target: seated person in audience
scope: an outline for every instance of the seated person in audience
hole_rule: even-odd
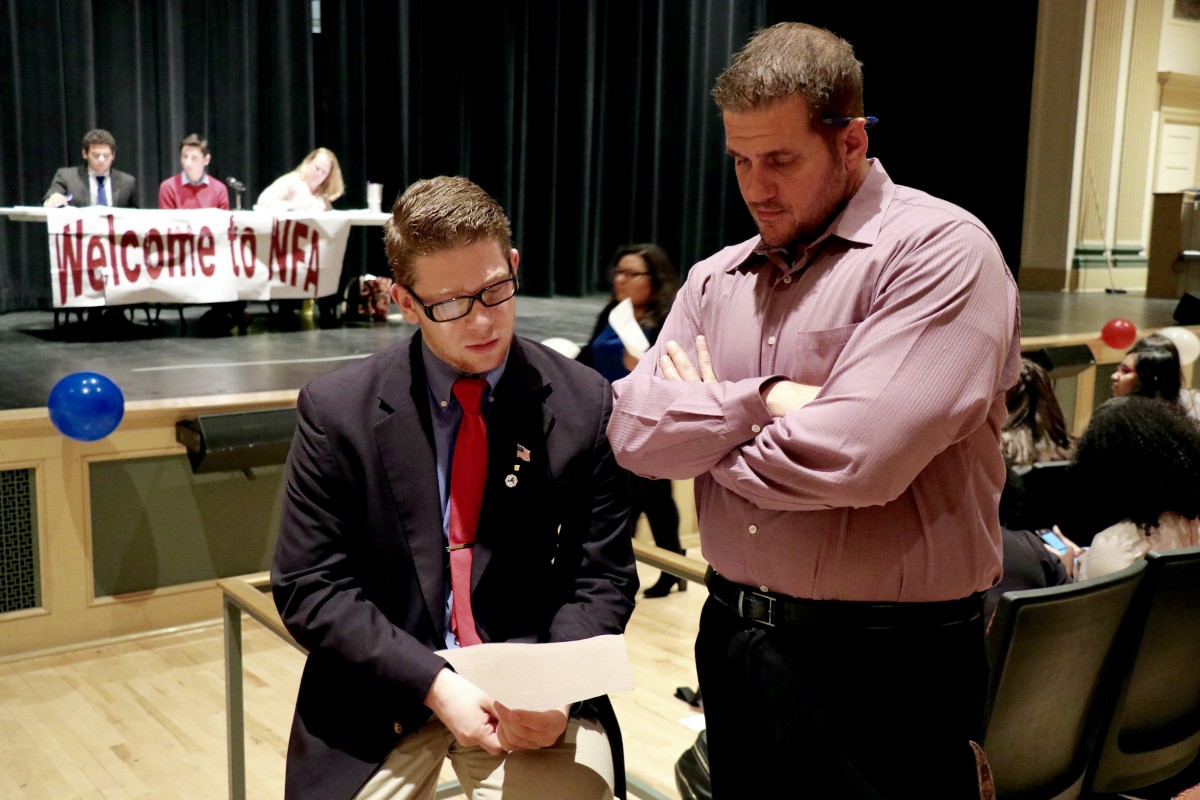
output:
[[[1095,533],[1088,548],[1080,558],[1075,578],[1082,581],[1118,571],[1150,551],[1200,546],[1200,429],[1166,403],[1133,394],[1106,402],[1098,409],[1077,444],[1073,463],[1074,501],[1085,512],[1081,524]]]
[[[333,202],[344,194],[344,184],[339,164],[335,154],[326,148],[321,147],[310,152],[296,168],[278,178],[260,194],[254,206],[257,211],[291,211],[318,212],[331,210]]]
[[[1029,466],[1035,463],[1069,459],[1074,439],[1068,430],[1049,375],[1041,366],[1027,358],[1023,358],[1020,375],[1016,384],[1008,390],[1006,398],[1008,415],[1001,432],[1001,443],[1006,462],[1011,466]]]
[[[180,161],[183,171],[165,180],[160,184],[158,205],[160,209],[196,209],[213,208],[230,210],[228,190],[225,184],[207,173],[207,167],[211,160],[211,153],[208,141],[195,132],[184,137],[180,144]],[[250,320],[245,311],[246,303],[242,301],[231,301],[215,304],[203,314],[197,324],[198,332],[204,336],[228,336],[235,325],[242,334],[248,329]]]
[[[1003,570],[1001,580],[986,592],[984,607],[985,619],[990,620],[1002,594],[1006,592],[1061,585],[1071,582],[1075,560],[1083,551],[1058,531],[1054,531],[1068,547],[1064,553],[1059,553],[1045,542],[1038,533],[1019,528],[1023,495],[1020,478],[1009,467],[1007,479],[1001,494],[999,510],[1000,517]]]
[[[612,289],[612,298],[599,314],[591,337],[577,359],[591,366],[611,382],[627,376],[640,360],[628,351],[608,321],[610,311],[620,302],[629,299],[633,307],[634,317],[650,344],[654,343],[671,308],[678,286],[678,273],[666,252],[656,244],[637,244],[619,247],[610,264],[609,273]],[[631,477],[632,517],[635,525],[644,512],[656,545],[676,553],[683,554],[679,533],[680,516],[672,494],[672,482],[668,479],[644,478],[636,475]],[[680,591],[687,590],[687,581],[664,571],[653,585],[644,590],[643,595],[649,598],[665,597],[677,585]]]
[[[112,167],[116,154],[116,142],[111,133],[102,129],[93,129],[85,134],[82,141],[82,154],[86,164],[73,167],[64,167],[57,170],[50,186],[43,199],[43,205],[48,208],[66,206],[83,207],[90,206],[137,207],[136,177]]]
[[[159,209],[194,209],[207,208],[230,209],[228,190],[224,183],[208,174],[206,169],[212,158],[208,141],[194,132],[185,137],[180,144],[180,161],[183,171],[165,180],[160,184],[158,204]]]
[[[1115,398],[1133,395],[1159,399],[1175,404],[1195,422],[1200,423],[1200,392],[1183,386],[1182,367],[1177,347],[1172,340],[1160,334],[1151,334],[1135,343],[1112,376],[1112,393]]]
[[[344,184],[341,171],[335,154],[327,148],[317,148],[308,154],[298,167],[278,178],[260,194],[254,206],[255,211],[280,211],[323,212],[332,209],[332,202],[344,194]],[[283,330],[298,330],[302,325],[297,313],[302,308],[302,300],[282,299],[275,302],[277,306],[272,318],[276,328]]]

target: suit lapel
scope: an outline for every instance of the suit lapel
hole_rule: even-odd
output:
[[[522,529],[521,520],[528,517],[533,504],[546,503],[547,471],[549,466],[546,442],[554,423],[553,414],[544,401],[551,388],[539,370],[527,360],[523,343],[515,336],[504,374],[494,394],[495,400],[488,419],[489,467],[472,564],[472,588],[478,583],[494,552],[506,536],[519,535]]]
[[[410,346],[397,348],[393,362],[386,369],[379,394],[381,409],[385,415],[375,426],[376,444],[387,478],[401,530],[396,532],[399,545],[408,549],[426,606],[439,636],[444,635],[444,607],[447,588],[445,584],[445,551],[436,464],[427,397],[427,387],[420,352],[420,333],[411,338]]]
[[[90,191],[90,183],[87,166],[78,167],[78,173],[81,186],[81,204],[84,206],[92,206],[92,199]]]

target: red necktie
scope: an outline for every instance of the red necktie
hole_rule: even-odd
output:
[[[480,410],[481,396],[487,384],[482,378],[463,377],[454,382],[453,393],[463,408],[463,416],[456,437],[451,469],[449,512],[449,555],[453,598],[451,625],[462,647],[481,643],[472,613],[470,593],[471,585],[472,556],[487,470],[488,454],[486,425]]]

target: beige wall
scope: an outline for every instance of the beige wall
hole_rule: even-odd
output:
[[[1080,3],[1040,3],[1020,279],[1022,289],[1100,290],[1112,284],[1122,288],[1145,289],[1153,198],[1164,122],[1200,126],[1200,24],[1172,19],[1173,0],[1088,0]]]

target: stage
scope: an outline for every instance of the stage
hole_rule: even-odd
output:
[[[52,387],[64,376],[81,371],[100,372],[115,381],[128,402],[296,390],[309,380],[353,359],[362,358],[410,335],[417,328],[404,322],[396,306],[387,322],[346,322],[341,328],[321,329],[312,318],[301,318],[302,329],[283,333],[273,324],[266,303],[250,303],[247,310],[254,320],[247,334],[212,338],[196,336],[197,319],[207,306],[184,307],[187,329],[182,333],[177,311],[164,309],[157,323],[148,324],[141,309],[134,311],[135,327],[125,327],[110,338],[94,340],[86,322],[64,322],[62,311],[57,328],[53,312],[17,312],[0,315],[0,360],[5,366],[0,384],[0,410],[45,407]],[[586,341],[607,298],[538,298],[518,296],[517,333],[539,340],[560,336],[579,343]]]
[[[105,374],[121,388],[127,401],[242,394],[297,389],[308,380],[343,363],[370,354],[411,333],[413,329],[395,312],[387,322],[350,322],[337,329],[321,329],[310,319],[304,319],[301,331],[280,332],[272,325],[266,304],[251,303],[249,309],[254,321],[246,335],[211,338],[197,337],[195,321],[206,306],[186,307],[187,330],[182,332],[177,312],[165,309],[157,323],[148,324],[141,310],[135,313],[136,326],[117,339],[91,340],[81,322],[62,322],[56,328],[53,312],[17,312],[0,315],[0,358],[5,365],[0,383],[0,410],[44,407],[55,382],[69,374],[86,370]],[[1022,296],[1022,337],[1097,336],[1104,323],[1115,317],[1128,318],[1141,330],[1172,326],[1176,300],[1146,298],[1140,294],[1024,292]],[[551,298],[518,296],[517,332],[531,338],[563,337],[580,344],[585,342],[607,297],[599,295],[582,298],[559,297]]]

